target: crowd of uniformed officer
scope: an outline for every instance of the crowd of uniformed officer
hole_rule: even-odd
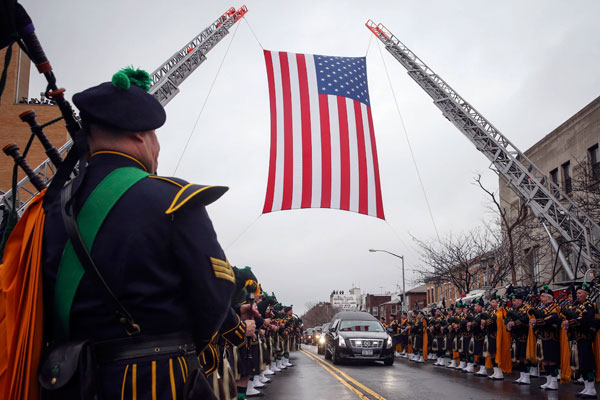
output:
[[[302,330],[302,322],[293,312],[292,306],[285,306],[278,302],[274,294],[270,295],[262,291],[256,277],[249,266],[241,269],[233,267],[236,280],[236,290],[233,303],[236,318],[226,321],[208,346],[200,355],[202,369],[211,383],[216,396],[219,400],[263,396],[262,390],[268,387],[275,375],[293,366],[290,360],[290,352],[299,349]]]
[[[458,370],[495,380],[504,380],[504,374],[518,371],[519,375],[512,383],[530,386],[532,377],[545,376],[546,381],[540,387],[546,390],[558,390],[560,383],[574,382],[585,385],[578,398],[596,398],[595,382],[600,379],[600,337],[598,313],[594,301],[598,294],[597,284],[581,283],[562,292],[555,298],[554,292],[546,286],[540,290],[524,287],[508,289],[505,298],[495,295],[486,303],[480,297],[468,305],[459,301],[454,305],[432,309],[427,315],[421,311],[404,312],[400,317],[392,315],[386,325],[393,336],[397,356],[419,363],[435,360],[433,365]]]

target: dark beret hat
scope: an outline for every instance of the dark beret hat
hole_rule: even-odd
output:
[[[585,291],[589,293],[590,291],[590,286],[587,282],[583,282],[583,283],[577,285],[576,290],[581,290]]]
[[[553,292],[549,287],[548,285],[544,285],[540,290],[539,293],[541,294],[545,294],[552,295],[552,297],[554,293]]]
[[[511,300],[512,299],[518,299],[523,300],[525,296],[524,295],[522,292],[515,292],[510,295]]]
[[[97,86],[92,87],[74,95],[72,99],[74,103],[80,111],[83,119],[93,123],[121,130],[138,132],[157,129],[166,122],[166,114],[164,108],[155,97],[140,87],[133,84],[127,89],[116,88],[112,82],[105,82]]]

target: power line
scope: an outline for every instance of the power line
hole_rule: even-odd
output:
[[[379,50],[384,66],[388,80],[393,96],[400,119],[403,130],[408,146],[415,169],[425,200],[430,217],[438,240],[440,240],[439,233],[435,221],[430,205],[424,186],[414,154],[412,148],[402,116],[397,99],[389,74],[386,63],[381,50],[381,45],[378,43]]]
[[[232,43],[234,39],[239,28],[239,24],[237,24],[236,28],[233,33],[232,37],[229,43],[226,51],[221,62],[213,80],[210,87],[203,104],[199,112],[194,125],[189,135],[183,150],[179,158],[174,171],[172,175],[175,175],[179,167],[193,135],[198,123],[201,116],[216,82],[225,60],[229,52]]]

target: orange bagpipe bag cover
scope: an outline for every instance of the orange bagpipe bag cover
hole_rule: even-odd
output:
[[[506,329],[504,323],[505,309],[501,307],[497,312],[497,328],[496,351],[496,362],[501,370],[505,373],[512,373],[511,343],[511,339],[510,335]]]
[[[8,400],[39,399],[39,390],[37,375],[43,342],[43,311],[41,257],[45,214],[42,205],[45,189],[34,198],[8,238],[0,267],[0,391],[2,398]]]

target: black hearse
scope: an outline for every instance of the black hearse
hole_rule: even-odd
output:
[[[383,361],[385,365],[392,365],[394,361],[394,350],[392,344],[392,340],[383,326],[377,319],[370,314],[365,312],[339,312],[333,318],[329,327],[326,338],[325,358],[332,361],[337,364],[344,360],[360,360]]]

